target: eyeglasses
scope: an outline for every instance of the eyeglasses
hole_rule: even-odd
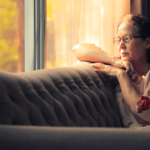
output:
[[[122,37],[120,38],[121,37],[117,37],[113,38],[113,39],[114,44],[119,44],[122,39],[124,43],[126,43],[130,41],[134,38],[146,37],[144,36],[134,36],[130,35],[126,35]]]

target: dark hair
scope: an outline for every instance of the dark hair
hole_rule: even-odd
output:
[[[139,35],[143,36],[142,39],[144,40],[148,37],[150,37],[150,19],[140,14],[132,13],[134,14],[127,14],[120,23],[119,25],[124,22],[127,21],[133,23],[133,25],[136,29],[137,33],[139,33]],[[147,63],[150,63],[150,48],[149,49],[148,48],[146,52],[147,60],[146,59]]]

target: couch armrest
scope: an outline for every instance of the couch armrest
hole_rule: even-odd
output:
[[[150,128],[129,129],[125,128],[93,128],[69,127],[46,127],[24,126],[2,126],[1,124],[0,129],[0,149],[5,150],[35,150],[71,150],[100,150],[98,149],[105,150],[135,150],[149,150],[150,146],[150,141],[149,143],[150,135]]]

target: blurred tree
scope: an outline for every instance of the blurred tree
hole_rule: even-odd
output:
[[[24,71],[24,0],[16,0],[18,8],[18,13],[19,11],[18,15],[17,24],[18,25],[17,32],[18,48],[19,55],[18,68],[18,72],[20,72]]]
[[[22,71],[18,66],[20,54],[20,43],[23,36],[20,39],[20,34],[24,34],[24,31],[23,31],[20,33],[21,29],[19,28],[20,23],[22,23],[22,20],[18,21],[21,17],[19,17],[20,12],[21,8],[23,11],[23,9],[21,6],[23,2],[23,0],[0,0],[0,70],[8,71],[13,72],[18,72]],[[24,30],[24,28],[22,29],[23,30]],[[23,23],[24,25],[24,22]],[[22,24],[21,25],[22,27]]]

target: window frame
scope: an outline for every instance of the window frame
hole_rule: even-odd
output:
[[[45,8],[46,4],[46,0],[24,0],[24,7],[25,13],[24,17],[25,21],[25,72],[31,71],[33,70],[44,69],[44,60],[45,42],[45,26],[46,10]]]

